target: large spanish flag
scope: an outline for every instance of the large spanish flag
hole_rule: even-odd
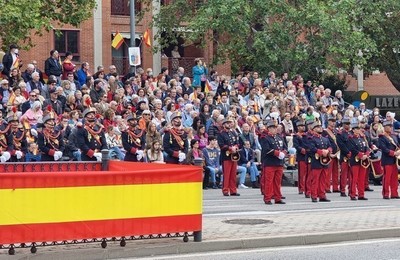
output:
[[[1,173],[0,181],[0,244],[58,241],[79,239],[102,238],[184,232],[201,231],[202,219],[202,168],[192,166],[160,165],[146,163],[110,162],[110,171],[104,172],[99,171],[87,172],[47,172]]]
[[[147,47],[151,47],[151,44],[150,31],[151,30],[147,29],[144,34],[143,37],[144,43],[145,43]]]

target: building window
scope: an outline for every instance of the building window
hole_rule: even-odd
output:
[[[117,15],[130,16],[130,4],[129,6],[130,0],[111,0],[111,15]],[[135,14],[137,14],[142,11],[142,5],[141,0],[135,0]]]
[[[70,51],[73,55],[73,60],[76,61],[80,61],[80,53],[79,49],[80,37],[80,32],[76,30],[62,30],[58,32],[54,32],[54,36],[55,42],[54,44],[55,48],[59,53],[61,57],[65,57],[65,52]]]

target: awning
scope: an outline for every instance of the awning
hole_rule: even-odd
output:
[[[130,32],[120,32],[120,34],[121,34],[123,38],[128,39],[132,38],[130,36]],[[142,36],[142,34],[135,33],[135,39],[139,39],[140,40]],[[112,35],[115,36],[116,32],[113,32]]]

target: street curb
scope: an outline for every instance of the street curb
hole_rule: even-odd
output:
[[[43,260],[50,259],[72,259],[76,260],[83,259],[87,260],[96,259],[111,259],[156,256],[178,254],[183,254],[209,252],[215,251],[234,250],[288,246],[312,245],[319,244],[340,242],[373,239],[389,238],[400,237],[400,228],[392,228],[390,229],[358,230],[342,232],[331,232],[311,234],[283,236],[277,236],[261,238],[231,239],[233,240],[211,240],[202,242],[176,243],[159,245],[153,244],[149,244],[138,247],[130,248],[129,244],[134,243],[128,241],[126,247],[109,247],[105,249],[97,248],[78,248],[74,250],[70,248],[64,251],[60,250],[49,252],[40,252],[40,247],[37,254],[16,254],[12,259],[39,259]]]

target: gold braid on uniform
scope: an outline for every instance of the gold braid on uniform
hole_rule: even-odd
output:
[[[5,137],[5,135],[0,133],[0,150],[4,149],[2,148],[6,148],[8,147],[7,140]]]
[[[128,142],[131,143],[132,143],[132,140],[137,146],[141,146],[141,139],[140,139],[142,136],[144,132],[142,129],[141,132],[139,134],[135,134],[134,131],[132,131],[128,129],[127,131],[128,135]]]
[[[89,132],[89,136],[88,138],[90,142],[90,136],[93,136],[100,145],[102,145],[99,135],[102,131],[103,126],[100,126],[98,131],[96,131],[89,126],[90,125],[85,125],[84,128],[85,129]]]
[[[170,139],[170,143],[172,143],[172,136],[174,136],[174,137],[181,149],[185,148],[184,147],[184,142],[181,136],[184,134],[184,130],[180,129],[176,129],[172,128],[170,131],[171,134]]]
[[[22,140],[25,136],[25,132],[22,131],[22,133],[20,137],[18,138],[17,139],[16,135],[17,134],[13,135],[13,142],[14,146],[18,149],[21,149],[21,142]]]
[[[44,137],[45,137],[44,143],[46,146],[46,142],[52,146],[52,148],[57,149],[53,144],[54,142],[58,147],[59,143],[58,138],[61,133],[61,131],[57,132],[58,133],[51,132],[47,129],[44,129],[43,132]]]

